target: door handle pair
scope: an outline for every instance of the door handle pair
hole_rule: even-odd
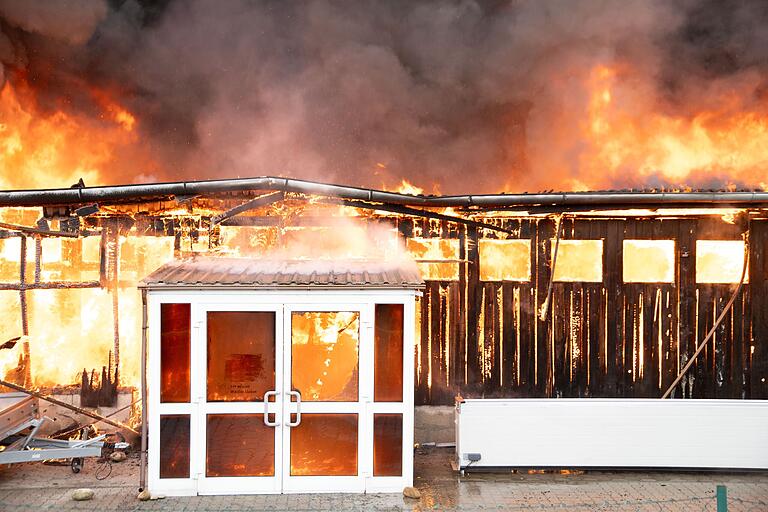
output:
[[[297,418],[295,422],[291,422],[289,416],[289,421],[285,424],[289,427],[296,427],[300,425],[301,421],[301,395],[299,391],[295,391],[291,390],[286,392],[288,396],[295,396],[297,399],[297,409],[296,414]]]
[[[276,427],[280,425],[277,415],[274,422],[270,422],[268,408],[270,396],[277,396],[278,394],[276,390],[271,390],[264,393],[264,406],[263,421],[266,426],[272,427]],[[292,427],[296,427],[300,425],[301,421],[301,395],[299,391],[289,391],[285,394],[289,396],[295,396],[297,400],[297,409],[296,414],[297,418],[295,422],[288,421],[285,426]]]
[[[264,393],[264,406],[263,421],[265,425],[271,427],[276,427],[280,425],[279,420],[277,414],[275,416],[275,421],[270,423],[269,418],[268,408],[269,402],[269,397],[273,395],[276,396],[279,394],[276,391],[272,390]]]

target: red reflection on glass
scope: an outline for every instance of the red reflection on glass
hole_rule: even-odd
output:
[[[207,416],[206,476],[213,477],[236,476],[274,476],[274,463],[275,459],[274,446],[275,429],[265,426],[261,414],[216,414]]]
[[[402,476],[402,445],[403,423],[401,414],[374,414],[374,467],[373,472],[374,476]]]
[[[160,358],[161,372],[160,401],[166,403],[190,402],[190,304],[161,304],[161,317],[160,321],[161,339],[161,351]]]
[[[374,402],[402,402],[403,396],[404,305],[400,304],[376,304],[375,308],[374,349]]]
[[[160,415],[160,478],[190,478],[190,415]]]
[[[358,474],[358,459],[357,455],[358,441],[358,414],[302,414],[302,420],[300,426],[290,429],[290,456],[291,476],[353,476]]]
[[[262,400],[265,392],[275,388],[275,312],[208,312],[207,317],[207,400],[211,402],[232,401],[253,401]]]

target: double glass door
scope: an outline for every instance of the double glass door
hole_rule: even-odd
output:
[[[193,352],[191,364],[203,378],[195,383],[198,407],[194,419],[204,447],[192,454],[198,473],[198,493],[279,492],[317,491],[358,492],[365,490],[365,477],[370,474],[371,461],[363,454],[372,453],[373,411],[367,407],[373,387],[373,308],[358,304],[254,306],[199,304],[193,313],[201,349]]]

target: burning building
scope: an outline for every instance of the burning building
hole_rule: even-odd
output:
[[[768,117],[763,29],[768,13],[763,4],[707,2],[579,2],[568,9],[554,9],[545,2],[502,2],[352,3],[343,10],[331,3],[70,2],[66,13],[57,6],[0,2],[0,306],[6,320],[0,330],[0,377],[15,385],[77,395],[82,406],[111,406],[122,391],[138,402],[144,373],[143,335],[149,330],[157,353],[163,304],[195,304],[153,301],[173,265],[191,265],[173,274],[178,288],[241,286],[268,294],[277,281],[313,290],[330,284],[402,295],[403,327],[402,395],[425,407],[451,406],[457,398],[684,398],[750,401],[767,399],[768,355],[765,299]],[[150,367],[156,414],[172,416],[180,456],[152,462],[153,477],[201,471],[203,455],[184,455],[184,446],[203,445],[202,426],[184,406],[205,393],[161,401],[162,364]],[[385,301],[339,310],[340,317],[296,316],[297,326],[321,340],[335,332],[340,348],[379,321],[393,331],[395,313],[375,313]],[[409,401],[378,406],[384,423],[403,453],[409,442]],[[279,271],[267,283],[257,270],[232,264],[232,260],[314,262],[322,272]],[[245,352],[227,356],[230,371],[243,378],[259,373],[265,361]],[[360,261],[396,264],[390,277],[358,269]],[[241,471],[226,460],[212,460],[209,478]],[[190,323],[194,312],[167,306],[170,325]],[[196,268],[204,261],[242,269],[237,276]],[[197,373],[204,362],[189,354],[175,374]],[[306,382],[305,403],[323,395],[318,379]],[[248,459],[241,469],[252,476],[265,469]],[[264,424],[281,421],[267,402]],[[257,319],[243,320],[244,329],[263,330]],[[367,373],[362,360],[343,375]],[[220,179],[276,173],[289,177]],[[408,463],[404,455],[398,470],[407,483]],[[293,401],[286,422],[300,421]],[[178,327],[169,339],[195,336]],[[379,459],[398,465],[392,449]],[[347,396],[344,378],[333,396]],[[375,418],[359,431],[376,432]],[[328,261],[347,261],[347,267],[330,267]]]
[[[268,289],[290,284],[303,291],[285,303],[308,303],[314,288],[342,284],[361,287],[367,297],[375,297],[383,284],[423,289],[414,306],[403,303],[409,320],[400,326],[415,343],[411,360],[407,341],[401,346],[406,374],[411,363],[415,406],[451,405],[456,398],[675,398],[757,400],[767,398],[768,353],[762,340],[768,335],[759,288],[766,277],[764,265],[767,193],[748,191],[623,191],[455,196],[424,196],[280,178],[262,178],[1,192],[6,307],[6,337],[21,337],[2,351],[5,380],[28,386],[81,383],[84,400],[97,383],[97,401],[119,386],[141,389],[142,277],[151,293],[172,290]],[[178,425],[178,417],[191,414],[176,399],[156,403],[149,422],[154,432],[171,429],[162,446],[189,439],[189,423]],[[323,261],[387,261],[396,268],[414,267],[415,278],[370,278],[371,271],[322,270]],[[236,261],[303,261],[315,270],[293,272],[238,269],[230,271]],[[333,387],[329,369],[344,366],[343,357],[328,356],[322,378],[300,385],[305,401],[321,400],[323,382]],[[191,363],[187,351],[180,368],[168,368],[169,390],[181,390],[179,378],[205,363]],[[330,318],[319,318],[284,328],[288,332],[322,333]],[[242,354],[228,363],[232,372],[250,375],[254,361]],[[189,445],[165,462],[189,472]],[[159,333],[164,316],[150,308],[150,332]],[[208,478],[239,473],[221,460]],[[398,415],[411,416],[410,399],[399,402]],[[215,484],[208,491],[173,487],[179,492],[221,492]],[[163,479],[162,461],[149,466]],[[370,378],[374,367],[355,369]],[[152,379],[164,368],[153,362]],[[224,431],[244,425],[216,424]],[[175,307],[181,298],[160,299]],[[255,471],[252,461],[235,465]],[[413,432],[396,440],[401,448]],[[357,303],[348,297],[329,303]],[[346,305],[338,316],[359,307]],[[253,325],[242,332],[265,330]],[[201,301],[189,295],[181,302]]]
[[[416,404],[451,404],[455,396],[514,397],[661,396],[722,312],[735,287],[741,285],[739,297],[727,310],[711,343],[673,392],[680,398],[764,398],[766,393],[760,294],[749,293],[761,283],[764,192],[639,192],[625,191],[464,196],[419,196],[278,178],[257,178],[216,181],[2,192],[5,317],[6,338],[23,337],[4,351],[4,374],[17,382],[42,386],[79,383],[83,369],[111,368],[123,384],[138,386],[140,302],[136,283],[167,261],[203,255],[258,258],[277,253],[293,259],[325,258],[413,257],[427,283],[418,309],[419,343],[416,355]],[[85,337],[82,353],[73,352],[70,339]],[[62,324],[51,336],[49,326],[52,314]],[[62,347],[74,357],[61,358]]]

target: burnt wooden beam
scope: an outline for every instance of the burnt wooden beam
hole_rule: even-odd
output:
[[[250,210],[265,206],[281,201],[285,199],[285,193],[281,191],[260,196],[228,210],[220,214],[211,217],[211,224],[214,225]]]
[[[446,221],[469,226],[501,232],[508,234],[515,235],[516,233],[512,230],[479,221],[439,213],[400,205],[371,203],[354,200],[345,200],[326,199],[318,202],[329,204],[340,204],[346,206],[363,209],[389,212],[403,215],[416,216],[424,218]]]
[[[18,232],[52,237],[60,237],[77,238],[79,234],[67,231],[57,231],[28,226],[18,225],[4,222],[0,222],[0,228]]]
[[[72,282],[61,281],[41,282],[28,282],[25,281],[17,283],[0,283],[0,291],[4,290],[23,291],[29,290],[58,289],[70,289],[97,288],[101,287],[101,283],[98,281]]]
[[[468,261],[466,278],[467,282],[466,298],[467,302],[467,341],[466,345],[467,377],[466,389],[470,396],[475,396],[479,393],[482,380],[482,374],[480,364],[479,341],[478,337],[479,329],[480,306],[482,298],[482,288],[479,278],[479,260],[478,231],[475,226],[468,226],[466,238],[467,249],[466,256]]]

